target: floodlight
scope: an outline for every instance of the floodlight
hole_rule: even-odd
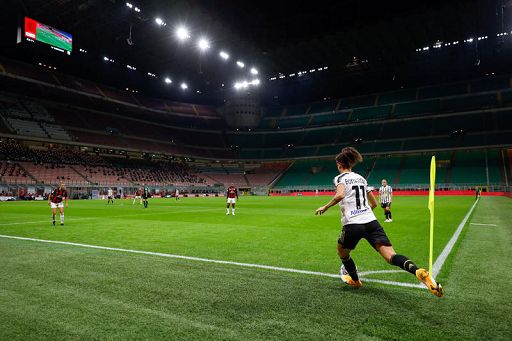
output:
[[[182,90],[184,90],[188,89],[188,85],[187,84],[183,82],[180,86]]]
[[[228,53],[224,51],[220,51],[219,56],[225,60],[228,60],[230,56],[229,55]]]
[[[242,61],[238,61],[236,62],[237,66],[239,66],[240,68],[244,68],[245,66],[245,65]]]
[[[189,38],[190,38],[189,31],[184,27],[178,27],[176,30],[176,35],[178,39],[183,41]]]
[[[250,70],[250,72],[252,75],[256,75],[258,74],[258,70],[256,68],[252,67]]]
[[[126,6],[130,8],[133,8],[133,5],[131,3],[127,2],[126,1]]]
[[[252,80],[251,84],[255,86],[259,85],[260,84],[260,80],[259,79],[256,79]]]
[[[198,48],[203,51],[204,51],[210,48],[210,45],[207,39],[203,38],[200,38],[197,43]]]
[[[156,23],[161,26],[165,26],[166,25],[165,23],[161,18],[157,17],[155,20]]]
[[[171,84],[172,82],[172,80],[168,77],[167,76],[164,80],[165,83],[167,84]]]

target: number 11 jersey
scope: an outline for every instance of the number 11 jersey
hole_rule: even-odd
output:
[[[376,220],[376,218],[369,204],[367,194],[369,192],[366,179],[365,179],[359,174],[352,172],[345,172],[335,177],[333,181],[336,187],[342,185],[345,189],[345,197],[340,201],[339,205],[342,213],[342,217],[341,221],[343,226],[350,224],[364,224]]]

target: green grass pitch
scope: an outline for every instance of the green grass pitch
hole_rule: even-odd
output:
[[[295,339],[508,339],[512,334],[511,295],[508,286],[512,282],[510,248],[511,243],[512,199],[483,197],[438,278],[447,291],[444,299],[432,296],[426,290],[365,282],[362,289],[353,290],[334,278],[113,251],[31,241],[0,238],[0,339]],[[225,216],[225,198],[151,199],[148,210],[130,200],[117,200],[115,205],[107,206],[106,201],[71,201],[66,213],[66,226],[51,227],[49,206],[40,202],[16,202],[0,203],[0,234],[25,237],[267,265],[336,274],[340,268],[334,247],[340,228],[339,208],[333,208],[323,216],[314,216],[314,210],[329,197],[240,197],[235,216]],[[394,222],[384,226],[397,251],[408,256],[421,266],[428,266],[428,220],[427,197],[395,197],[393,208]],[[436,197],[435,257],[439,254],[473,204],[473,197]],[[398,269],[388,265],[362,240],[352,255],[360,271]],[[383,273],[368,276],[372,278],[415,284],[415,278],[408,273]],[[382,223],[383,214],[378,207],[375,212]]]

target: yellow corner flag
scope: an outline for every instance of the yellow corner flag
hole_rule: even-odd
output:
[[[433,245],[434,239],[433,241],[434,235],[434,207],[435,189],[436,167],[436,163],[435,156],[432,156],[430,167],[430,184],[429,197],[428,206],[430,213],[430,233],[429,256],[429,273],[432,273],[433,264]]]

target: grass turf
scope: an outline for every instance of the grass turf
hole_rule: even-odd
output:
[[[483,198],[476,216],[484,222],[495,218],[496,227],[468,226],[458,252],[443,269],[441,278],[447,290],[447,299],[437,299],[424,290],[401,288],[370,283],[357,292],[343,286],[338,279],[325,278],[156,257],[0,238],[0,275],[4,279],[0,284],[0,328],[6,338],[205,338],[228,339],[259,338],[317,339],[322,338],[364,338],[407,339],[430,338],[504,338],[511,333],[510,309],[503,302],[511,301],[506,288],[512,277],[500,270],[511,266],[507,252],[511,239],[507,224],[512,217],[510,200],[505,198]],[[340,264],[335,254],[335,243],[339,229],[339,210],[334,209],[321,217],[312,216],[314,209],[328,198],[257,198],[240,198],[236,217],[226,216],[222,199],[151,200],[148,210],[127,201],[118,201],[111,207],[100,201],[74,201],[66,212],[67,226],[52,228],[47,220],[49,208],[42,203],[4,203],[0,205],[0,233],[4,234],[186,255],[336,273]],[[427,261],[428,235],[428,214],[425,197],[396,197],[393,208],[394,223],[384,225],[398,251],[425,265]],[[440,252],[472,204],[472,197],[437,197],[436,202],[436,256]],[[353,255],[360,270],[394,269],[384,262],[362,241]],[[415,282],[411,275],[384,274],[376,278]],[[488,283],[476,269],[484,268],[496,287],[489,293]]]

